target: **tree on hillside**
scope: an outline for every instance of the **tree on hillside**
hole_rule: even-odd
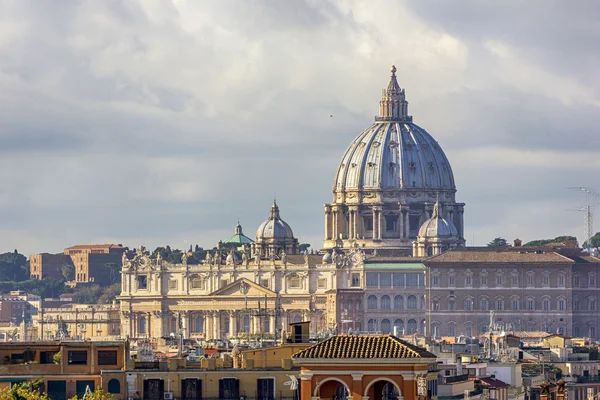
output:
[[[600,232],[597,232],[591,239],[591,246],[592,248],[596,248],[600,247]],[[583,245],[583,248],[587,248],[587,241],[585,241]]]
[[[73,296],[76,303],[85,304],[96,304],[102,293],[102,290],[99,285],[92,285],[86,286],[77,289]]]
[[[553,239],[539,239],[530,241],[524,244],[524,246],[531,247],[539,247],[547,245],[551,243],[564,243],[568,240],[572,240],[577,241],[576,237],[572,236],[560,236]]]
[[[115,283],[110,286],[104,288],[97,301],[97,303],[102,304],[108,304],[110,303],[120,294],[121,290],[121,284],[119,283]]]
[[[115,263],[113,262],[109,262],[111,263],[105,263],[104,266],[106,270],[107,275],[109,276],[109,280],[110,284],[116,283],[121,281],[120,267]]]
[[[505,238],[498,237],[496,238],[487,244],[488,247],[508,247],[509,245]]]
[[[27,258],[15,249],[14,251],[0,254],[0,281],[23,281],[29,279],[29,264]]]
[[[65,281],[70,281],[74,280],[75,276],[75,268],[73,264],[63,264],[61,268],[61,272],[63,277],[64,277]]]

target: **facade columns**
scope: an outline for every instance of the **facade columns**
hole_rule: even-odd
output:
[[[213,338],[216,339],[220,339],[220,314],[218,311],[213,314]]]
[[[230,314],[230,332],[229,336],[232,337],[237,337],[237,323],[238,315],[237,311],[231,311]]]
[[[276,330],[275,323],[275,316],[271,316],[270,318],[269,316],[269,333],[273,334],[274,336],[275,332],[275,328]]]

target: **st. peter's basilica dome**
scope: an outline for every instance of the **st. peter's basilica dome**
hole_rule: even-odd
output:
[[[333,202],[325,206],[326,228],[324,247],[361,247],[365,249],[391,249],[395,254],[410,253],[412,240],[417,237],[420,226],[432,216],[434,203],[438,198],[445,213],[443,217],[457,227],[459,243],[463,243],[463,203],[456,203],[455,198],[456,187],[450,163],[437,141],[424,129],[413,123],[412,116],[408,115],[408,105],[404,89],[400,88],[396,76],[396,69],[393,65],[389,84],[382,92],[379,115],[375,119],[375,123],[358,135],[351,143],[341,160],[334,179]]]

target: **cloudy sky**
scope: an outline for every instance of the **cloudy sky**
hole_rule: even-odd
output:
[[[391,63],[397,66],[400,85],[405,87],[414,121],[429,131],[442,145],[453,166],[460,201],[465,201],[466,236],[469,244],[482,245],[497,236],[527,240],[570,234],[583,237],[583,214],[566,210],[584,205],[585,197],[566,187],[589,186],[600,190],[600,49],[600,3],[593,1],[483,1],[221,0],[108,0],[52,1],[0,0],[0,251],[57,252],[70,245],[102,242],[151,247],[168,244],[179,248],[197,243],[207,248],[231,234],[238,217],[249,237],[267,216],[274,194],[287,221],[301,241],[319,248],[323,234],[323,204],[330,201],[335,168],[350,141],[372,123]]]

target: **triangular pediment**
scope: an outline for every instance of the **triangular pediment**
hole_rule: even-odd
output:
[[[215,291],[210,294],[212,296],[226,296],[255,297],[260,296],[264,297],[265,295],[269,296],[276,296],[276,293],[267,288],[265,288],[245,278],[241,278]]]

